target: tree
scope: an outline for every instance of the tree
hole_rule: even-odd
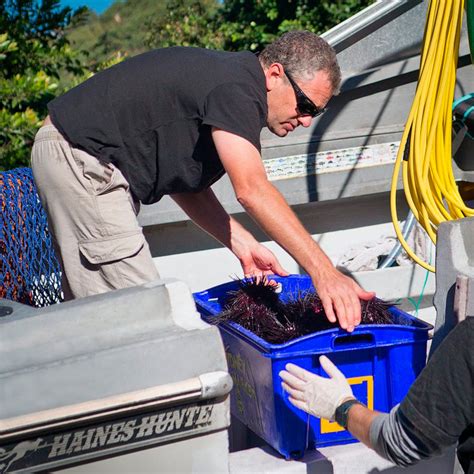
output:
[[[97,26],[98,18],[85,8],[73,11],[69,8],[60,8],[58,0],[0,0],[0,170],[27,165],[34,136],[47,112],[47,104],[54,96],[79,83],[97,71],[121,61],[125,55],[119,51],[127,51],[125,44],[131,44],[130,53],[134,54],[142,47],[145,33],[148,47],[183,45],[230,50],[260,50],[282,32],[294,29],[308,29],[319,34],[373,2],[370,0],[223,0],[168,0],[164,3],[153,0],[128,0],[116,3],[104,14],[103,19],[114,25],[123,25],[120,31],[105,27],[88,31],[92,36],[87,44],[78,39],[76,48],[71,47],[69,40],[71,34],[84,32],[85,23],[93,22]],[[97,46],[89,59],[82,49],[90,43]],[[156,16],[146,23],[151,11]],[[99,57],[93,55],[98,51]]]
[[[215,28],[217,21],[218,3],[214,0],[207,1],[199,0],[168,0],[165,13],[163,16],[149,22],[147,30],[146,42],[149,47],[190,46],[198,46],[215,49],[222,49],[224,45],[224,39],[217,28]]]
[[[356,13],[373,2],[373,0],[338,0],[334,1],[296,0],[224,0],[217,9],[209,2],[198,0],[191,1],[181,0],[173,0],[168,2],[166,15],[148,23],[148,46],[153,47],[180,45],[187,45],[222,49],[230,51],[246,50],[259,51],[281,34],[287,31],[298,29],[305,29],[320,34]]]
[[[108,9],[100,15],[90,12],[87,17],[87,21],[79,25],[75,25],[67,29],[67,36],[73,48],[84,49],[89,53],[85,60],[90,68],[95,70],[98,64],[109,59],[111,55],[117,54],[117,52],[131,56],[147,51],[145,40],[147,31],[144,25],[152,18],[162,18],[166,9],[167,1],[149,0],[121,0],[113,2]]]
[[[76,76],[84,75],[84,70],[78,57],[78,53],[72,50],[64,34],[64,29],[74,21],[80,21],[85,9],[80,9],[73,13],[70,8],[59,8],[58,0],[0,0],[0,170],[28,165],[30,150],[36,132],[47,113],[47,104],[59,90],[58,79],[61,73],[65,71]]]

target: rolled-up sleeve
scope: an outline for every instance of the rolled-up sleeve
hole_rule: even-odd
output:
[[[456,444],[465,431],[474,423],[474,318],[468,318],[457,326],[445,339],[415,382],[400,405],[393,408],[389,414],[381,414],[373,420],[370,430],[370,443],[377,453],[400,466],[406,466],[433,455],[439,454],[448,447]]]
[[[430,456],[441,453],[443,449],[451,444],[455,444],[456,439],[452,440],[446,444],[434,443],[428,439],[423,439],[418,436],[408,420],[403,415],[398,406],[393,408],[389,414],[382,414],[376,417],[371,424],[370,433],[370,442],[374,450],[381,456],[400,466],[406,467]]]

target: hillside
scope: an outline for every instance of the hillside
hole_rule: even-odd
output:
[[[117,51],[125,52],[129,55],[134,55],[147,49],[144,42],[147,30],[148,22],[164,14],[166,10],[166,0],[117,0],[100,17],[91,11],[82,23],[69,29],[67,34],[73,48],[88,51],[89,61],[93,64],[104,60]]]
[[[119,51],[131,56],[151,48],[175,45],[190,45],[231,50],[259,50],[279,34],[290,29],[307,29],[319,33],[344,20],[374,1],[372,0],[342,0],[338,2],[315,2],[311,0],[302,0],[298,2],[277,0],[116,0],[100,17],[90,12],[81,24],[72,26],[67,33],[73,48],[87,51],[88,58],[86,62],[94,69],[95,65],[108,60]]]

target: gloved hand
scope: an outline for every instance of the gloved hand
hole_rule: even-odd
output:
[[[335,411],[340,404],[347,400],[355,398],[352,391],[351,387],[342,373],[326,356],[320,356],[319,360],[321,365],[330,378],[321,377],[306,370],[296,365],[290,363],[286,365],[286,369],[278,373],[283,380],[282,385],[283,389],[290,394],[289,400],[295,406],[315,416],[333,421],[335,416]]]

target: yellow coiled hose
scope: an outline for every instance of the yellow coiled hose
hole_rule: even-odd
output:
[[[452,163],[452,111],[464,0],[430,0],[425,28],[417,90],[402,137],[395,164],[392,180],[390,202],[392,219],[396,234],[407,254],[417,263],[429,271],[436,271],[433,266],[419,258],[409,246],[403,236],[398,219],[396,204],[397,184],[401,166],[405,194],[409,207],[435,245],[438,225],[442,222],[470,216],[474,216],[474,210],[466,206],[460,194],[454,178]]]

